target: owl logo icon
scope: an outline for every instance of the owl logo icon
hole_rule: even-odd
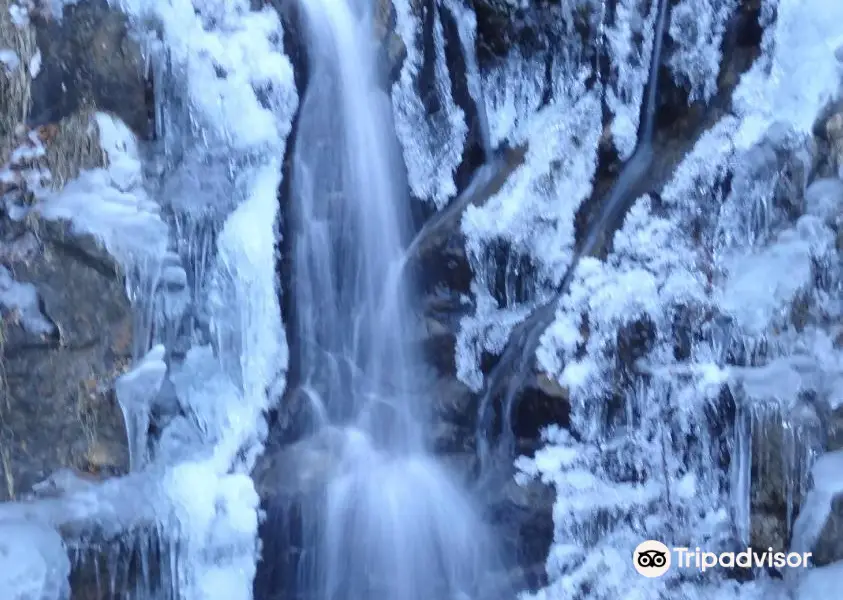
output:
[[[638,545],[633,553],[633,565],[637,572],[642,575],[649,578],[659,577],[663,575],[668,571],[671,561],[671,556],[669,548],[659,541],[653,540],[646,540]]]

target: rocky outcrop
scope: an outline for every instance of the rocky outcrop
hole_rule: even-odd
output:
[[[70,116],[93,108],[114,114],[130,127],[141,139],[149,139],[153,134],[152,82],[146,77],[147,68],[139,44],[129,33],[125,16],[118,11],[110,9],[107,0],[87,0],[65,4],[62,15],[40,14],[33,15],[32,20],[37,47],[42,57],[40,68],[32,81],[32,105],[27,122],[34,126],[57,123]]]
[[[820,566],[831,564],[843,560],[843,493],[832,499],[831,510],[825,522],[819,537],[812,549],[812,560],[815,565]]]
[[[35,483],[62,469],[96,479],[125,472],[128,467],[127,444],[123,418],[112,389],[115,379],[127,369],[132,353],[132,315],[123,277],[114,259],[93,238],[75,233],[67,222],[46,221],[27,208],[42,188],[57,191],[85,170],[105,166],[109,160],[101,147],[94,111],[107,110],[124,120],[140,137],[151,135],[151,90],[138,44],[128,35],[125,18],[101,0],[69,3],[60,14],[53,14],[47,6],[36,7],[2,0],[0,4],[0,45],[11,52],[0,71],[0,147],[2,151],[4,203],[0,208],[0,314],[2,318],[2,400],[0,404],[0,480],[0,500],[27,497]]]
[[[8,274],[5,299],[0,299],[3,312],[5,392],[2,435],[4,487],[0,492],[0,499],[26,495],[33,485],[64,466],[97,476],[117,474],[126,470],[127,460],[123,420],[112,391],[113,380],[127,368],[131,349],[131,313],[121,278],[112,261],[91,241],[70,236],[65,225],[38,224],[35,231],[22,224],[7,231],[2,242],[3,262]],[[27,290],[27,302],[14,302]]]

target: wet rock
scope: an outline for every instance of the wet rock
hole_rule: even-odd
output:
[[[307,532],[301,530],[307,511],[317,510],[323,501],[325,488],[338,467],[343,438],[341,432],[328,429],[317,436],[284,446],[272,444],[258,459],[252,474],[266,516],[259,528],[262,550],[254,583],[254,591],[256,600],[284,600],[297,597],[297,574],[307,560],[305,544]]]
[[[32,80],[32,104],[29,121],[34,125],[56,123],[71,115],[93,107],[118,115],[141,139],[151,136],[151,91],[140,46],[128,33],[126,19],[123,14],[110,8],[106,0],[86,0],[64,6],[62,16],[34,17],[32,21],[36,34],[37,46],[43,58],[39,74]]]
[[[817,169],[821,176],[828,177],[843,177],[843,101],[836,101],[825,107],[815,122],[813,128],[814,137],[820,147],[819,158]]]
[[[831,154],[830,158],[833,166],[836,167],[838,176],[843,177],[843,111],[831,117],[826,124],[826,132],[831,148]]]
[[[11,224],[0,220],[5,239],[0,241],[0,258],[19,286],[27,286],[32,302],[25,306],[0,299],[3,336],[2,360],[4,369],[3,396],[0,400],[0,468],[3,484],[0,488],[0,500],[28,495],[33,485],[62,468],[103,477],[126,472],[128,458],[123,419],[113,393],[113,381],[127,368],[131,355],[132,317],[122,278],[112,259],[90,238],[74,236],[66,223],[43,223]]]
[[[460,324],[460,319],[472,309],[472,303],[463,295],[454,293],[444,288],[440,288],[435,292],[428,295],[424,300],[424,316],[422,346],[427,362],[444,375],[450,375],[456,372],[456,340]]]
[[[531,578],[541,580],[545,577],[543,566],[553,539],[553,507],[555,500],[555,493],[552,488],[534,480],[521,485],[510,479],[501,489],[499,495],[490,503],[490,521],[501,534],[506,555],[511,556],[517,566],[531,574]],[[540,573],[536,574],[536,567],[540,565]]]
[[[444,420],[463,424],[474,425],[475,419],[471,413],[475,405],[474,396],[470,389],[455,377],[444,377],[435,383],[430,392],[430,397],[436,400],[436,413]]]
[[[555,378],[543,372],[535,372],[527,381],[514,408],[513,421],[513,432],[519,441],[518,445],[521,452],[531,454],[541,445],[540,436],[542,429],[549,425],[556,424],[567,429],[570,425],[570,415],[571,407],[569,393],[567,389],[559,384]]]
[[[833,499],[830,513],[818,538],[812,550],[812,559],[815,565],[820,566],[843,560],[843,493]]]
[[[258,460],[253,471],[253,476],[257,490],[262,498],[299,498],[323,489],[337,467],[344,438],[338,430],[327,429],[316,437],[304,439],[291,445],[269,447]]]
[[[750,505],[751,510],[750,531],[750,542],[753,547],[772,547],[776,549],[786,549],[792,532],[792,526],[802,504],[808,487],[809,456],[812,451],[819,451],[825,438],[825,425],[808,403],[799,402],[792,410],[783,413],[777,407],[757,408],[753,416]]]
[[[404,60],[407,54],[407,50],[403,40],[397,33],[395,29],[396,23],[396,17],[394,5],[390,0],[381,0],[376,3],[374,18],[374,32],[376,40],[380,43],[384,61],[387,66],[390,81],[396,81]]]
[[[833,451],[843,449],[843,405],[833,407],[827,419],[827,428],[828,434],[826,450]]]

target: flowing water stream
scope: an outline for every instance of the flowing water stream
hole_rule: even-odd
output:
[[[300,392],[306,395],[315,415],[313,436],[339,439],[338,462],[325,491],[324,504],[303,511],[303,546],[311,550],[299,571],[298,593],[309,593],[322,600],[411,600],[490,598],[480,590],[494,567],[495,551],[474,506],[426,447],[425,436],[431,399],[424,395],[423,363],[411,344],[414,323],[406,278],[401,275],[404,250],[410,238],[408,204],[394,137],[387,124],[391,123],[390,100],[378,85],[374,36],[371,32],[372,7],[343,0],[303,0],[310,78],[303,98],[293,156],[292,192],[295,299],[294,321],[301,368]]]

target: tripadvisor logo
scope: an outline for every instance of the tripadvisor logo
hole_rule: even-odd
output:
[[[633,564],[635,569],[642,575],[650,578],[659,577],[665,574],[671,566],[671,553],[669,548],[661,542],[653,540],[646,540],[638,545],[633,554]]]
[[[697,569],[702,572],[718,566],[732,568],[774,567],[778,568],[789,567],[796,568],[808,566],[812,553],[796,553],[774,552],[772,548],[759,552],[749,548],[740,552],[730,552],[716,553],[681,547],[669,548],[661,542],[654,540],[646,540],[638,545],[633,552],[633,565],[637,572],[646,577],[652,578],[664,575],[674,563],[677,568]]]

